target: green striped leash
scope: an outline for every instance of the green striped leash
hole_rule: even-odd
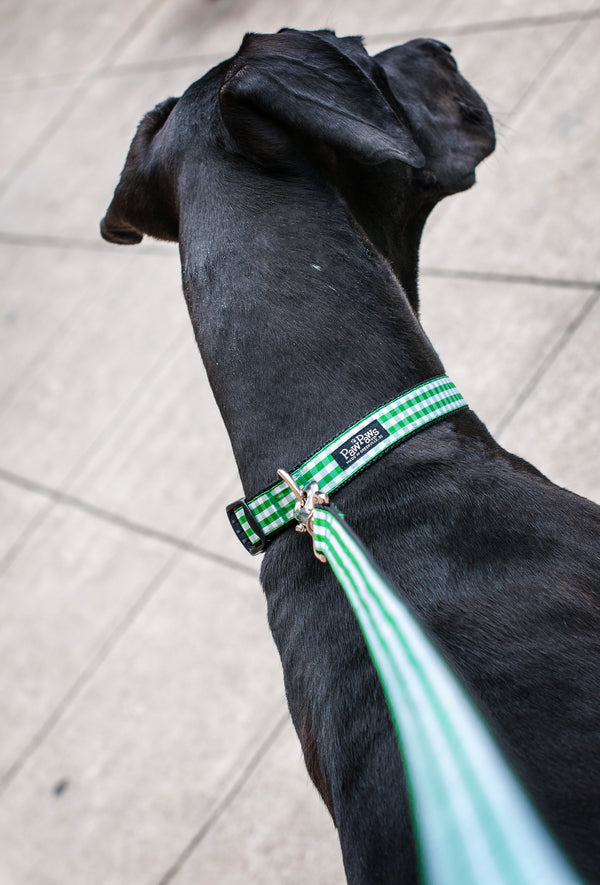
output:
[[[336,437],[290,473],[298,487],[304,488],[313,480],[322,492],[329,493],[337,489],[383,454],[414,432],[457,409],[465,408],[467,404],[451,380],[445,375],[421,384],[380,407]],[[242,498],[227,507],[230,522],[239,539],[251,554],[261,553],[275,534],[294,520],[295,495],[286,482],[281,480],[249,500]]]
[[[403,603],[391,589],[339,512],[318,502],[310,516],[316,552],[326,557],[343,588],[358,620],[385,691],[403,755],[425,882],[435,885],[582,885],[582,880],[574,872],[541,821],[522,788],[495,745],[483,721],[454,676]]]
[[[379,572],[341,514],[329,505],[329,494],[386,451],[417,430],[467,404],[449,379],[444,375],[408,391],[345,431],[289,474],[279,469],[280,481],[249,501],[242,499],[229,506],[228,515],[238,537],[252,554],[263,550],[273,534],[295,520],[298,529],[312,534],[315,555],[322,561],[328,561],[343,588],[359,622],[386,695],[404,760],[424,875],[431,885],[583,885],[552,839],[461,686],[409,612]]]
[[[295,520],[299,530],[310,532],[316,557],[330,564],[354,610],[383,685],[403,755],[424,875],[432,885],[583,885],[540,820],[526,794],[498,750],[476,709],[404,604],[391,589],[341,515],[329,503],[329,494],[410,434],[467,404],[446,375],[424,383],[385,404],[332,440],[290,474],[279,469],[280,481],[248,501],[243,498],[227,508],[232,527],[250,553],[263,551],[273,534]]]

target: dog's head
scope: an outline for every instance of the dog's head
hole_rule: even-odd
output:
[[[338,38],[330,31],[302,32],[285,29],[274,35],[247,34],[238,53],[191,86],[180,99],[169,98],[144,117],[135,136],[111,204],[101,224],[102,236],[111,243],[138,244],[145,234],[170,241],[180,238],[183,205],[193,175],[210,174],[211,161],[221,162],[225,154],[235,163],[244,162],[271,175],[296,174],[309,168],[325,175],[337,187],[364,229],[402,277],[405,243],[395,255],[395,227],[401,223],[405,241],[418,241],[425,218],[435,203],[446,195],[471,186],[476,165],[494,149],[493,125],[484,103],[458,71],[448,46],[433,40],[414,40],[370,58],[359,38]]]

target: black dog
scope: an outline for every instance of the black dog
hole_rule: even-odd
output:
[[[275,481],[277,467],[292,468],[341,431],[399,393],[444,371],[417,318],[417,257],[423,224],[437,200],[474,183],[474,168],[494,147],[493,127],[484,103],[459,74],[448,47],[433,40],[415,40],[370,59],[358,39],[286,30],[272,36],[248,35],[236,56],[212,70],[179,98],[163,102],[142,120],[101,232],[112,243],[138,243],[144,234],[179,241],[185,294],[199,347],[231,439],[246,494],[252,496]],[[599,508],[553,485],[531,466],[501,449],[472,412],[463,409],[409,439],[338,491],[334,499],[468,687],[544,815],[583,872],[600,883],[600,605],[597,583]],[[289,528],[277,535],[265,554],[261,576],[268,602],[270,625],[281,656],[289,706],[310,773],[338,828],[349,883],[413,883],[419,877],[401,761],[384,698],[355,619],[328,567],[315,561],[308,541]]]

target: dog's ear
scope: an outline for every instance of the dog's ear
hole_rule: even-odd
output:
[[[285,30],[273,35],[247,35],[238,54],[234,58],[224,78],[220,91],[221,114],[228,130],[242,150],[262,162],[286,162],[294,143],[323,145],[367,164],[377,164],[387,160],[397,160],[414,167],[421,167],[425,160],[403,120],[398,117],[367,71],[368,56],[357,38],[365,64],[357,63],[357,48],[349,55],[350,41],[335,41],[333,35]]]
[[[174,241],[178,240],[178,216],[167,170],[160,161],[160,134],[178,99],[169,98],[158,105],[143,118],[132,141],[122,173],[111,203],[100,225],[101,234],[104,239],[112,243],[129,245],[141,243],[144,233],[159,239]]]
[[[448,46],[436,40],[419,38],[380,53],[373,58],[385,73],[387,82],[394,97],[405,113],[412,131],[418,133],[418,142],[426,160],[421,176],[423,182],[437,192],[438,197],[466,189],[475,181],[474,171],[479,162],[493,151],[495,142],[493,122],[484,101],[462,76]]]

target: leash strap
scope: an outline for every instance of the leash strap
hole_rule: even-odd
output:
[[[414,432],[457,409],[464,408],[467,404],[451,380],[445,375],[417,386],[382,406],[340,434],[293,471],[290,475],[301,489],[313,481],[317,483],[320,491],[327,494],[337,489],[380,456]],[[255,554],[263,551],[271,535],[294,520],[295,496],[285,481],[279,481],[250,500],[242,498],[227,507],[228,517],[239,539],[250,553]]]
[[[402,750],[425,880],[434,885],[582,885],[544,826],[516,778],[500,754],[482,720],[458,682],[403,603],[385,581],[358,539],[335,508],[315,506],[312,515],[314,549],[325,555],[342,586],[357,617],[385,691]]]

